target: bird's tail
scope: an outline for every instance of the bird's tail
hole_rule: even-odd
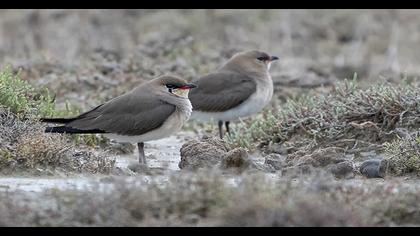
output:
[[[42,118],[41,117],[40,122],[51,123],[66,124],[70,122],[75,120],[75,118]]]
[[[45,132],[46,133],[60,133],[79,134],[91,134],[102,133],[106,133],[102,130],[95,129],[89,130],[82,130],[70,127],[62,126],[58,126],[56,127],[46,127]]]

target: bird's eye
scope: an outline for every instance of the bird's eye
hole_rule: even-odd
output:
[[[167,89],[168,87],[168,92],[173,93],[173,89],[177,88],[176,87],[175,85],[171,84],[166,84]]]
[[[266,60],[266,58],[264,57],[258,57],[257,60],[262,61]]]

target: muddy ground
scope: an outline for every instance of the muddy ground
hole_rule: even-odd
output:
[[[112,168],[108,171],[68,171],[64,168],[49,168],[48,164],[29,168],[4,168],[0,177],[0,225],[71,226],[201,226],[205,225],[262,226],[371,226],[420,225],[419,186],[418,172],[391,175],[383,171],[385,154],[379,147],[393,139],[380,137],[357,154],[340,153],[338,146],[319,149],[302,146],[300,150],[286,150],[276,142],[268,143],[253,137],[250,146],[238,145],[237,140],[217,141],[217,124],[203,124],[190,121],[179,134],[147,143],[145,148],[150,170],[137,169],[137,150],[131,145],[118,152],[102,145],[72,144],[68,156],[80,149],[98,156],[106,156]],[[332,94],[336,85],[348,79],[355,79],[360,89],[386,82],[396,86],[403,81],[418,82],[420,73],[420,55],[416,50],[420,44],[420,15],[418,10],[0,10],[0,65],[2,69],[8,64],[23,79],[35,87],[47,87],[53,94],[58,108],[64,108],[67,103],[75,107],[74,113],[85,110],[124,92],[136,85],[165,73],[173,73],[190,80],[211,71],[236,52],[256,48],[280,57],[279,62],[271,67],[271,72],[275,86],[275,96],[263,115],[232,124],[233,131],[245,133],[254,121],[267,119],[267,113],[280,111],[284,102],[302,97]],[[366,142],[362,134],[350,141],[353,148]],[[366,131],[366,137],[371,137],[369,122],[353,124]],[[412,127],[405,131],[411,134],[418,130],[419,121],[414,119]],[[374,164],[363,169],[361,164],[368,160]],[[16,216],[16,212],[34,212],[26,216]],[[68,137],[62,137],[69,142],[74,142]],[[2,158],[6,158],[6,153],[0,152]]]

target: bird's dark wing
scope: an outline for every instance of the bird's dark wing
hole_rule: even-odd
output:
[[[256,90],[256,83],[252,78],[238,73],[222,72],[209,74],[192,82],[198,86],[198,87],[190,91],[189,98],[192,104],[194,110],[209,112],[222,112],[238,106],[250,97]]]
[[[65,125],[69,127],[82,130],[101,130],[107,133],[113,133],[125,135],[140,135],[160,127],[175,110],[176,109],[175,105],[169,104],[151,96],[147,93],[141,94],[133,94],[131,93],[118,97],[91,110],[80,115],[70,122]]]

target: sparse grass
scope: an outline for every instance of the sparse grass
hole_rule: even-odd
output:
[[[251,149],[258,147],[265,147],[276,143],[284,146],[290,153],[305,150],[309,153],[319,148],[332,147],[339,147],[344,151],[356,148],[366,148],[377,149],[383,143],[396,137],[395,128],[416,129],[420,127],[420,106],[418,102],[420,98],[419,83],[403,84],[399,86],[388,84],[373,85],[366,89],[359,89],[354,82],[346,82],[336,86],[330,94],[308,97],[303,97],[298,100],[290,100],[279,107],[277,113],[266,112],[261,118],[243,124],[230,141],[234,146],[241,146]]]
[[[418,218],[420,209],[415,188],[401,185],[398,192],[392,192],[392,187],[401,183],[397,181],[393,183],[367,181],[357,185],[346,185],[321,174],[308,177],[295,179],[283,178],[274,180],[260,174],[244,174],[233,184],[228,177],[216,171],[203,170],[198,173],[184,172],[170,175],[168,182],[163,182],[153,178],[146,181],[139,179],[126,180],[117,178],[107,183],[97,183],[85,190],[55,190],[28,196],[19,192],[0,192],[0,210],[2,214],[0,225],[5,226],[365,226],[420,225]],[[45,199],[46,204],[40,203],[39,198]],[[25,214],[18,213],[25,209]]]
[[[405,137],[399,137],[392,141],[393,142],[384,143],[388,169],[387,167],[387,172],[397,175],[415,174],[420,176],[420,135],[417,131],[415,134],[409,134]]]
[[[0,172],[4,174],[12,174],[19,169],[31,173],[52,173],[55,171],[62,171],[68,173],[86,172],[93,173],[110,173],[113,169],[115,162],[116,161],[103,154],[94,154],[91,150],[81,147],[77,147],[65,137],[61,135],[50,135],[43,133],[43,128],[39,122],[31,120],[21,120],[13,113],[1,107],[0,112],[0,135],[1,139],[0,146]]]

